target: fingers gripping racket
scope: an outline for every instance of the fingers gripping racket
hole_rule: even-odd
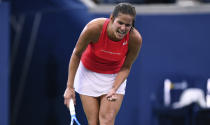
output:
[[[75,121],[77,125],[81,125],[78,120],[77,121],[76,114],[73,100],[71,99],[70,98],[69,108],[71,117],[71,121],[70,125],[73,125],[74,124],[74,120]]]

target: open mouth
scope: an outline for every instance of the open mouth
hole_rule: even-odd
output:
[[[127,33],[124,31],[123,31],[118,30],[117,33],[118,36],[121,37],[125,37],[123,36]]]

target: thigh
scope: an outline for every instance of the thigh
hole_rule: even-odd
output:
[[[121,106],[123,99],[124,95],[120,94],[117,94],[117,100],[115,101],[108,101],[106,97],[106,95],[102,96],[100,102],[99,117],[101,123],[101,120],[106,120],[114,122],[116,116]]]
[[[80,94],[80,98],[82,102],[83,108],[87,118],[88,122],[89,125],[98,125],[99,119],[99,99],[95,97],[88,96]]]

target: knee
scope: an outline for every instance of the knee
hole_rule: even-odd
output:
[[[88,125],[99,125],[99,119],[96,117],[91,117],[93,118],[88,117],[87,121],[88,119]]]
[[[115,113],[114,112],[111,112],[107,113],[100,113],[99,116],[100,125],[114,125],[115,117]]]

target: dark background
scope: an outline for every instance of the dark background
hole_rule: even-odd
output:
[[[0,82],[1,102],[0,107],[1,112],[0,117],[1,125],[8,125],[7,118],[1,116],[8,116],[10,125],[64,125],[69,124],[70,120],[69,112],[63,103],[63,93],[65,89],[67,80],[69,59],[78,37],[85,24],[94,18],[99,17],[109,17],[109,13],[102,13],[98,14],[89,12],[86,6],[76,0],[62,1],[54,0],[34,1],[18,0],[0,4],[0,51],[1,61],[0,65],[1,73]],[[143,38],[143,44],[140,54],[133,66],[130,74],[128,80],[125,98],[118,116],[116,120],[116,125],[153,125],[158,124],[153,108],[163,104],[163,82],[165,78],[169,78],[173,81],[179,81],[186,80],[190,87],[202,88],[206,93],[206,84],[207,80],[210,76],[210,56],[209,52],[210,46],[210,24],[210,13],[187,13],[185,14],[145,14],[143,15],[137,14],[135,27],[139,30]],[[76,107],[78,119],[83,125],[87,124],[83,110],[79,99],[77,96],[77,103]]]

